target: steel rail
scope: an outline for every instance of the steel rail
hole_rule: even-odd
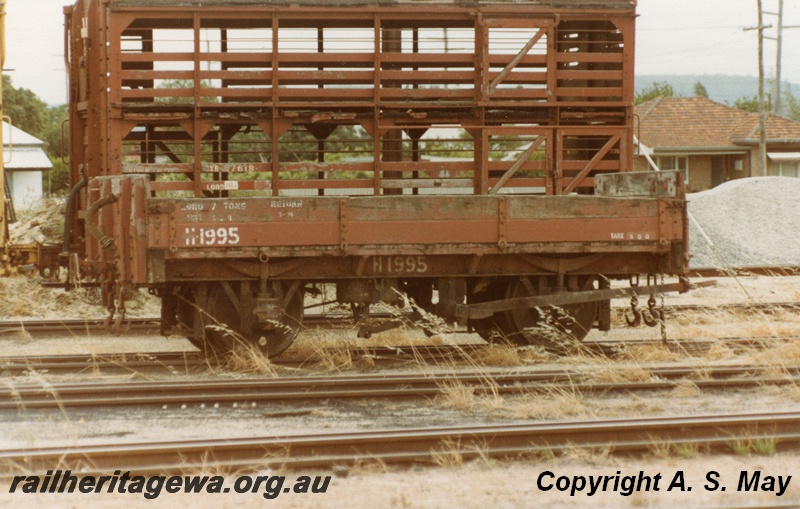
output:
[[[171,372],[193,373],[201,370],[209,366],[209,362],[196,352],[160,352],[158,353],[80,354],[45,356],[18,356],[0,357],[0,374],[8,376],[18,376],[28,373],[48,374],[63,373],[79,374],[88,372],[92,373],[101,372],[115,372],[134,373],[152,370],[167,370]]]
[[[145,381],[38,384],[31,383],[13,384],[0,388],[0,410],[46,408],[133,406],[172,406],[271,403],[293,403],[337,399],[386,399],[433,398],[442,395],[448,386],[470,386],[476,393],[517,394],[544,392],[561,389],[582,393],[630,392],[668,390],[676,388],[692,376],[702,373],[704,378],[690,380],[698,389],[743,388],[766,385],[796,384],[800,366],[784,368],[787,376],[773,377],[768,367],[760,366],[691,367],[653,366],[641,368],[652,378],[647,381],[604,382],[593,379],[603,370],[589,370],[578,372],[560,369],[555,370],[515,372],[501,371],[447,372],[420,374],[388,374],[286,377],[280,378],[258,378],[242,380],[218,379],[211,380]]]
[[[101,319],[77,319],[73,320],[36,320],[0,321],[0,336],[25,332],[33,334],[58,333],[65,332],[72,335],[103,331],[105,321]],[[793,310],[800,311],[800,302],[788,301],[781,302],[733,303],[715,305],[695,304],[679,304],[666,306],[665,310],[669,312],[703,311],[744,311],[751,310],[755,311],[772,312],[784,310]],[[351,314],[313,314],[305,315],[303,319],[305,327],[345,325],[355,323]],[[158,332],[160,319],[156,317],[130,319],[125,321],[126,327],[130,327],[128,332],[147,332],[154,333]],[[398,313],[377,313],[371,314],[371,318],[376,320],[404,318],[411,320],[411,314],[406,312]],[[613,311],[624,312],[628,306],[613,307]]]
[[[0,322],[0,336],[23,333],[28,333],[32,335],[57,334],[65,334],[73,336],[84,335],[88,333],[103,332],[105,325],[105,319],[72,319],[70,320],[34,320],[4,321]],[[159,329],[159,318],[141,318],[125,320],[126,332],[143,333],[157,333]]]
[[[134,471],[138,474],[152,472],[163,474],[197,469],[270,465],[294,468],[307,468],[352,464],[361,461],[391,463],[432,462],[437,457],[457,455],[464,460],[480,457],[516,457],[537,452],[581,448],[607,448],[615,453],[635,454],[650,451],[654,446],[688,444],[715,450],[731,450],[738,441],[772,440],[780,448],[800,445],[800,412],[710,415],[558,422],[391,429],[337,433],[186,440],[12,449],[0,451],[0,469],[6,476],[49,469],[54,465],[86,475],[96,472]]]
[[[143,353],[83,354],[43,356],[12,356],[0,357],[0,375],[17,376],[34,372],[41,374],[100,372],[135,372],[166,369],[173,373],[177,371],[195,373],[206,368],[225,369],[224,362],[205,358],[198,352],[155,352]],[[796,341],[800,336],[775,338],[729,338],[710,340],[672,339],[665,344],[659,339],[637,339],[592,341],[568,346],[554,353],[563,354],[576,353],[613,358],[625,352],[626,348],[636,346],[661,345],[673,352],[693,355],[702,353],[710,349],[712,345],[721,344],[735,348],[747,348],[762,349],[772,347],[781,342]],[[419,362],[431,363],[464,361],[480,363],[480,358],[474,357],[492,346],[485,344],[413,345],[358,347],[347,349],[330,349],[331,352],[347,352],[352,359],[367,358],[376,363]],[[278,367],[311,367],[322,361],[314,356],[304,357],[295,357],[283,355],[270,361]]]

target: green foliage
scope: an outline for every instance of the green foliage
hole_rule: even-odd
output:
[[[750,96],[748,97],[742,97],[738,99],[734,102],[734,107],[741,110],[752,113],[757,113],[759,110],[759,102],[757,96]]]
[[[48,188],[48,182],[52,193],[62,192],[67,190],[69,185],[69,165],[59,157],[52,160],[53,166],[49,175],[44,177],[46,181],[44,187],[46,191]]]
[[[10,117],[14,126],[45,142],[44,149],[53,164],[53,169],[49,177],[52,192],[57,192],[66,189],[68,182],[68,166],[61,161],[63,152],[69,149],[65,138],[62,146],[62,124],[68,117],[67,105],[50,107],[33,92],[27,89],[14,87],[9,76],[3,76],[3,115]],[[48,176],[44,175],[44,189],[48,189]]]
[[[665,82],[655,82],[651,85],[643,89],[638,93],[636,95],[634,100],[636,104],[640,104],[662,97],[671,97],[676,96],[674,89],[668,82],[664,81]]]
[[[47,111],[47,120],[45,128],[36,136],[45,142],[45,149],[51,160],[60,159],[62,155],[67,156],[63,153],[68,151],[67,130],[63,124],[68,118],[68,109],[66,104],[53,107],[49,107]]]
[[[48,109],[48,105],[31,91],[23,88],[17,89],[11,83],[11,79],[7,76],[3,76],[3,111],[4,115],[10,117],[14,125],[20,129],[33,135],[39,137],[45,130],[49,119]]]
[[[696,97],[703,97],[707,99],[709,98],[709,96],[708,92],[704,86],[700,81],[698,81],[694,84],[693,88],[693,92]]]
[[[794,97],[790,88],[787,87],[783,93],[783,103],[782,112],[785,117],[800,122],[800,99]]]

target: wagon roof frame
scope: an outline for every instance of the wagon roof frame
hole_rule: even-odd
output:
[[[109,0],[110,7],[129,8],[168,8],[243,7],[265,7],[278,6],[334,8],[372,6],[376,8],[387,7],[398,7],[423,4],[469,8],[482,7],[508,7],[580,10],[612,9],[617,10],[634,11],[638,0]]]

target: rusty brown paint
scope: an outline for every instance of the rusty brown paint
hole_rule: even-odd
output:
[[[634,2],[423,2],[385,2],[364,13],[364,2],[253,2],[242,17],[241,1],[79,0],[67,13],[65,38],[69,41],[71,184],[86,176],[91,183],[75,205],[82,214],[70,227],[80,234],[89,222],[114,241],[113,250],[89,233],[79,250],[85,267],[100,267],[121,283],[148,285],[189,278],[214,280],[213,261],[296,259],[302,268],[277,274],[314,279],[315,270],[329,278],[375,276],[364,256],[424,256],[432,274],[510,275],[550,270],[519,261],[519,256],[597,255],[601,260],[587,265],[594,273],[685,272],[669,255],[675,244],[687,244],[683,188],[668,196],[593,195],[598,176],[632,170]],[[361,41],[351,47],[326,42],[344,31]],[[356,133],[348,146],[328,139],[343,132]],[[457,130],[441,147],[426,137]],[[313,45],[301,48],[292,36],[309,32]],[[92,204],[114,195],[115,202],[89,213]],[[446,29],[457,35],[446,43],[437,34]],[[163,32],[184,42],[172,48]],[[246,46],[244,34],[260,40],[258,45]],[[360,259],[365,265],[360,274],[353,271]],[[457,270],[446,266],[458,256]]]

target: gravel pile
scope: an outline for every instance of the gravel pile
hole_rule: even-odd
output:
[[[690,251],[693,255],[689,266],[694,269],[706,268],[795,267],[800,266],[800,179],[784,177],[756,177],[730,181],[710,190],[688,195],[688,211],[700,226],[703,232],[690,219]],[[702,233],[714,243],[712,248]]]
[[[11,242],[18,244],[29,244],[37,241],[43,244],[59,244],[63,243],[64,215],[66,207],[64,198],[47,198],[42,200],[31,209],[17,212],[18,221],[10,225],[10,234]]]

